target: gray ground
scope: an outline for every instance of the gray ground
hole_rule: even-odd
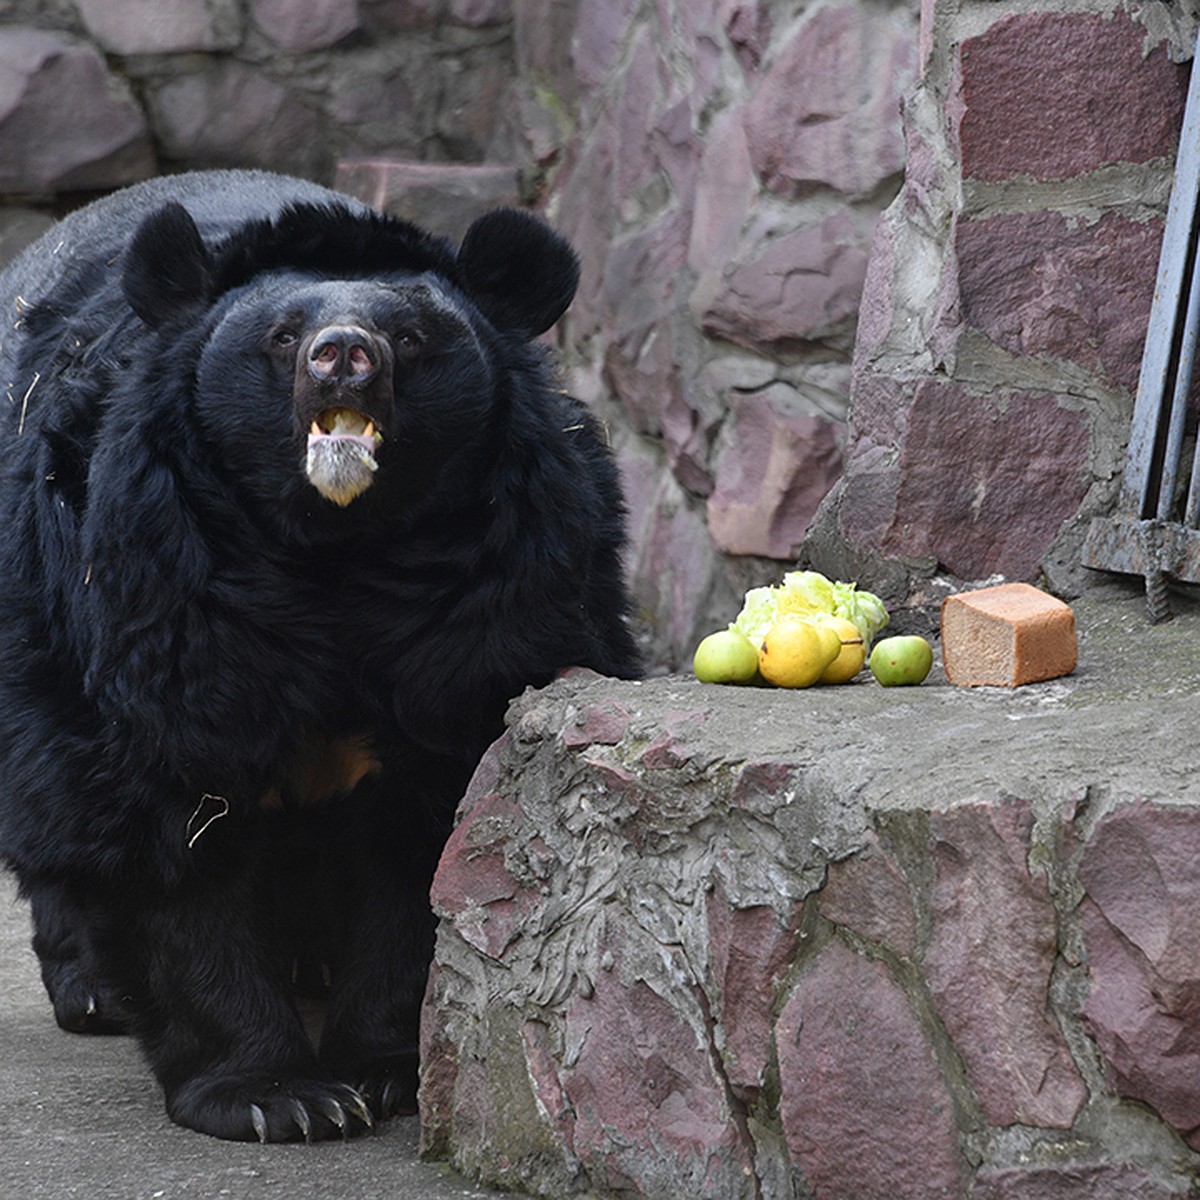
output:
[[[165,1117],[161,1094],[130,1038],[71,1036],[55,1026],[29,943],[29,907],[17,898],[11,876],[0,874],[0,1200],[187,1200],[260,1200],[473,1200],[498,1194],[473,1187],[441,1166],[417,1161],[417,1118],[390,1121],[378,1134],[343,1143],[264,1145],[221,1142],[174,1126]]]

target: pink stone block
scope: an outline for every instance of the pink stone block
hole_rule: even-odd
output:
[[[700,275],[713,271],[715,279],[731,259],[758,188],[748,149],[741,109],[733,108],[718,116],[703,143],[699,161],[688,255],[689,266]],[[706,289],[715,294],[718,285],[715,281]]]
[[[1005,349],[1019,356],[1070,360],[1132,391],[1136,389],[1156,275],[1163,226],[1161,220],[1133,221],[1110,212],[1091,225],[1048,210],[958,222],[955,238],[963,319]]]
[[[27,193],[113,188],[153,175],[155,166],[146,119],[130,92],[110,73],[101,55],[94,48],[39,30],[12,26],[0,28],[0,192]]]
[[[493,793],[479,797],[447,841],[432,885],[431,897],[435,910],[444,917],[455,918],[457,932],[481,953],[498,960],[517,934],[523,920],[540,899],[536,891],[531,891],[511,873],[504,854],[509,840],[522,815],[515,799]],[[545,849],[535,839],[531,846],[534,853]]]
[[[686,502],[675,479],[662,468],[661,459],[638,446],[627,445],[618,453],[630,516],[631,549],[628,566],[632,589],[639,605],[639,619],[653,629],[660,655],[672,668],[689,664],[699,639],[714,628],[704,605],[713,588],[717,556],[703,516]]]
[[[700,731],[711,715],[710,710],[704,708],[670,713],[665,723],[665,729],[652,739],[640,755],[640,761],[645,768],[670,770],[682,767],[694,757],[696,750],[695,742]]]
[[[768,4],[763,0],[725,0],[722,6],[725,15],[727,36],[743,69],[751,75],[757,72],[770,41],[773,25],[772,15]]]
[[[681,997],[663,998],[642,980],[621,981],[619,951],[612,969],[599,973],[591,998],[574,997],[566,1012],[565,1043],[578,1049],[573,1062],[561,1071],[562,1090],[574,1114],[572,1149],[598,1188],[633,1195],[721,1196],[736,1200],[753,1195],[753,1177],[746,1147],[729,1112],[723,1083],[715,1073],[706,1037],[693,1022],[702,1019],[698,1008],[688,1021],[678,1008]]]
[[[759,175],[768,189],[796,199],[824,186],[858,197],[868,195],[880,182],[903,169],[904,149],[900,126],[900,100],[916,76],[917,30],[907,12],[842,4],[817,8],[771,59],[750,101],[746,122],[750,153]]]
[[[719,883],[709,894],[706,908],[714,979],[717,996],[714,1011],[719,1025],[724,1073],[737,1097],[752,1104],[758,1096],[767,1072],[773,1007],[776,987],[793,962],[796,950],[800,905],[785,926],[770,907],[734,908]]]
[[[1181,1192],[1159,1181],[1137,1166],[1129,1164],[1108,1164],[1094,1165],[1084,1163],[1042,1167],[997,1168],[984,1166],[976,1176],[972,1200],[1183,1200]]]
[[[718,461],[715,487],[707,502],[708,527],[717,546],[729,554],[752,554],[781,559],[792,559],[822,499],[841,474],[840,429],[827,418],[813,413],[789,411],[789,404],[769,391],[732,397],[732,428]]]
[[[751,236],[702,314],[703,329],[710,336],[724,338],[770,356],[786,355],[805,343],[852,334],[867,268],[867,250],[871,235],[871,222],[842,207],[815,224],[767,238]]]
[[[733,805],[754,812],[771,813],[779,806],[779,794],[795,786],[795,768],[786,763],[750,761],[739,770],[732,798]]]
[[[581,84],[586,88],[596,88],[603,83],[609,71],[615,66],[639,4],[639,0],[579,0],[576,6],[578,14],[571,46],[571,57]]]
[[[278,46],[292,53],[307,53],[334,45],[358,29],[360,21],[358,0],[307,0],[303,5],[287,0],[251,0],[250,9],[254,21]]]
[[[109,52],[120,55],[183,53],[233,49],[238,43],[239,31],[230,11],[226,10],[224,21],[219,20],[217,7],[202,0],[76,0],[76,5],[88,31]]]
[[[895,267],[896,231],[885,213],[875,226],[864,276],[857,322],[855,353],[856,361],[862,361],[883,344],[891,329],[895,306],[892,293],[893,275]]]
[[[1089,422],[1087,414],[1063,407],[1055,396],[993,391],[983,397],[955,384],[924,379],[915,385],[898,460],[884,453],[880,461],[855,463],[853,471],[882,474],[896,477],[891,525],[878,541],[885,553],[933,557],[959,578],[976,579],[999,573],[1017,581],[1037,577],[1044,554],[1065,521],[1076,513],[1088,488]]]
[[[1120,1094],[1146,1103],[1200,1149],[1200,1050],[1195,1033],[1200,1026],[1200,922],[1198,918],[1196,863],[1200,854],[1200,820],[1195,809],[1135,803],[1122,806],[1102,818],[1084,852],[1079,874],[1088,896],[1082,910],[1091,988],[1082,1013],[1105,1058],[1113,1088]]]
[[[1036,12],[1003,17],[982,34],[961,42],[959,69],[964,109],[958,129],[964,176],[992,181],[1026,174],[1039,179],[1062,179],[1117,162],[1144,162],[1173,154],[1181,122],[1188,76],[1187,66],[1170,62],[1162,45],[1144,55],[1145,28],[1119,8],[1112,16],[1082,12]]]
[[[956,1047],[986,1119],[996,1125],[1024,1124],[1068,1129],[1088,1096],[1050,1007],[1049,984],[1057,947],[1056,913],[1043,877],[1031,875],[1027,864],[1033,821],[1031,806],[1026,800],[963,806],[931,814],[932,856],[935,872],[930,904],[932,928],[923,967],[936,1009]]]
[[[472,221],[494,207],[519,204],[519,186],[516,167],[500,164],[425,163],[391,159],[362,159],[339,162],[333,183],[337,189],[354,196],[379,209],[413,222],[424,228],[460,238]]]
[[[567,1152],[573,1154],[574,1115],[564,1088],[558,1060],[555,1056],[551,1031],[545,1022],[537,1019],[529,1019],[521,1026],[520,1035],[530,1081],[540,1107],[561,1139]]]
[[[229,57],[216,57],[209,69],[192,74],[180,73],[169,78],[151,100],[157,131],[168,153],[176,159],[270,168],[304,175],[315,173],[324,153],[316,110],[302,101],[295,90],[272,79],[263,71]]]
[[[616,745],[623,739],[629,728],[631,716],[626,706],[614,701],[604,701],[587,707],[579,713],[574,726],[563,730],[562,739],[565,746],[571,750],[594,744]]]
[[[451,15],[454,20],[469,27],[480,27],[498,24],[510,19],[512,14],[512,0],[451,0]]]
[[[825,885],[820,894],[820,909],[824,917],[888,948],[902,957],[910,956],[916,948],[916,915],[906,879],[895,860],[880,846],[877,836],[872,833],[867,838],[868,848],[853,856],[830,865]]]
[[[954,1102],[939,1070],[932,1049],[902,990],[881,962],[855,954],[835,939],[823,950],[814,967],[800,977],[777,1022],[775,1032],[781,1087],[780,1109],[788,1151],[818,1197],[887,1197],[966,1196],[968,1169],[960,1151],[953,1118]]]

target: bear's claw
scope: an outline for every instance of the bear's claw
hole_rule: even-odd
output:
[[[180,1090],[169,1105],[170,1116],[181,1124],[215,1136],[237,1140],[256,1140],[262,1143],[303,1140],[307,1143],[334,1137],[349,1138],[352,1134],[374,1129],[375,1121],[361,1094],[346,1084],[303,1080],[287,1082],[258,1083],[246,1079],[221,1081]]]
[[[259,1105],[253,1103],[249,1105],[251,1122],[260,1143],[265,1144],[268,1140],[268,1128],[265,1113]]]

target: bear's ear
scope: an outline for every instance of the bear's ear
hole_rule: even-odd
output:
[[[497,209],[477,219],[469,228],[458,252],[458,263],[470,295],[496,327],[531,339],[544,332],[563,314],[574,296],[579,277],[578,259],[568,243],[540,219],[518,209]]]
[[[188,211],[179,203],[171,201],[146,218],[134,234],[126,254],[122,279],[123,292],[133,311],[150,327],[157,327],[177,315],[206,302],[209,297],[212,274],[211,259],[197,227]]]

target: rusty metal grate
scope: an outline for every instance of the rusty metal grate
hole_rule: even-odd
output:
[[[1200,40],[1198,36],[1143,357],[1121,490],[1115,515],[1092,520],[1081,554],[1084,566],[1145,576],[1148,618],[1155,623],[1171,617],[1167,580],[1200,583],[1200,438],[1188,418],[1200,320],[1200,68]]]

